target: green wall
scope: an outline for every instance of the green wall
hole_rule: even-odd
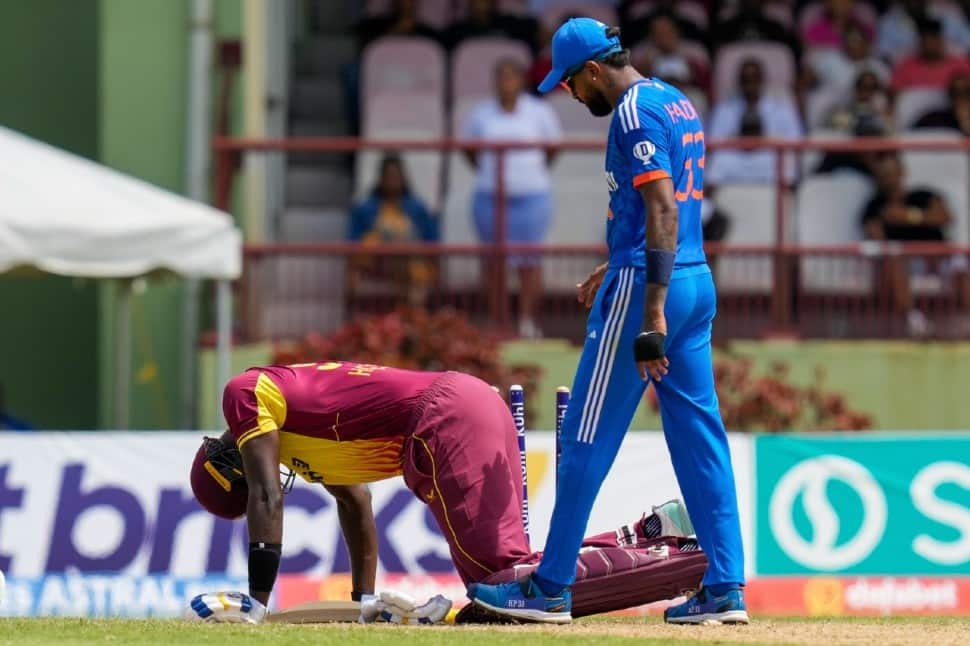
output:
[[[6,405],[10,412],[39,428],[92,428],[97,424],[97,286],[90,281],[42,275],[0,277],[0,379],[6,392]],[[98,157],[98,0],[6,0],[0,3],[0,124],[92,159]]]
[[[175,192],[183,192],[184,175],[187,77],[187,45],[188,5],[186,1],[160,0],[102,0],[100,16],[100,160],[109,166]],[[147,429],[174,428],[177,422],[179,355],[178,349],[182,286],[177,279],[142,281],[132,300],[132,346],[130,427]],[[100,310],[102,317],[100,365],[102,374],[99,421],[102,428],[113,425],[114,344],[114,285],[101,286]]]
[[[0,0],[0,123],[85,156],[169,190],[183,192],[188,62],[189,0]],[[109,428],[113,425],[114,347],[115,325],[114,284],[41,276],[0,279],[0,382],[5,382],[10,411],[44,428]],[[139,281],[132,305],[131,427],[152,429],[173,427],[178,421],[179,325],[183,285],[176,279]],[[242,36],[242,0],[216,0],[214,28],[218,38]],[[241,123],[237,86],[234,124]],[[213,74],[213,89],[218,90],[218,78]]]

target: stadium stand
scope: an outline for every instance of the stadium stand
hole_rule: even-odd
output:
[[[867,134],[900,135],[907,139],[954,137],[954,131],[913,127],[925,114],[950,108],[946,91],[934,88],[905,89],[893,97],[887,81],[898,56],[886,56],[875,48],[888,42],[916,42],[916,23],[907,24],[896,2],[852,2],[848,21],[832,20],[827,2],[738,0],[731,2],[636,0],[617,2],[498,0],[492,5],[497,13],[543,24],[533,42],[518,33],[512,38],[473,38],[453,43],[447,39],[457,21],[467,19],[473,0],[401,0],[401,6],[413,4],[417,21],[439,34],[433,39],[410,35],[377,37],[359,56],[361,136],[426,141],[453,137],[473,106],[491,93],[493,62],[506,55],[541,68],[549,31],[567,15],[590,15],[608,23],[635,27],[623,33],[635,61],[651,56],[650,21],[658,15],[673,16],[682,36],[677,50],[707,73],[705,87],[684,87],[708,125],[715,102],[735,95],[740,63],[754,57],[765,65],[765,95],[788,95],[796,103],[811,141],[832,141]],[[380,150],[357,153],[349,166],[344,155],[309,153],[290,154],[287,212],[280,228],[280,240],[342,240],[346,231],[346,203],[370,187]],[[815,174],[821,163],[839,155],[805,150],[787,155],[799,168],[784,174],[793,182],[788,227],[790,242],[832,245],[860,240],[858,212],[873,188],[862,158],[822,175]],[[340,81],[354,56],[354,37],[333,38],[332,30],[346,29],[347,15],[333,18],[332,25],[297,45],[291,99],[291,134],[335,135],[352,133],[355,110],[332,98],[354,87]],[[604,188],[601,152],[571,151],[560,154],[552,170],[556,214],[547,240],[552,244],[590,243],[601,240]],[[460,152],[403,152],[416,193],[441,217],[442,243],[476,242],[469,210],[475,175]],[[925,185],[944,195],[955,216],[947,237],[956,243],[970,240],[970,207],[966,190],[969,163],[963,152],[912,151],[901,155],[907,170],[907,186]],[[732,217],[727,244],[773,244],[775,232],[775,187],[740,184],[711,190],[712,202]],[[878,281],[871,264],[857,258],[801,258],[796,274],[799,288],[810,293],[865,294]],[[719,258],[715,270],[724,293],[769,293],[777,276],[768,257]],[[565,92],[556,92],[545,98],[561,120],[566,140],[603,140],[610,120],[594,118]],[[849,82],[863,69],[875,69],[883,83],[876,104],[881,127],[859,122],[872,111]],[[479,261],[468,257],[444,259],[442,276],[447,286],[470,289],[479,284]],[[949,53],[966,54],[961,34],[967,18],[951,3],[932,2],[928,13],[953,19],[943,25]],[[544,259],[544,286],[553,292],[571,290],[573,278],[560,268],[561,258]],[[375,19],[398,7],[398,0],[369,0],[355,13],[358,20]],[[866,34],[872,49],[849,46],[851,30]],[[322,15],[339,3],[316,2]],[[291,288],[308,298],[311,287]]]

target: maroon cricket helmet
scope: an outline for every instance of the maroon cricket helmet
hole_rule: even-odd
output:
[[[225,519],[235,519],[244,515],[247,507],[248,489],[243,471],[240,453],[234,444],[226,443],[219,439],[206,437],[196,454],[191,469],[190,479],[193,492],[200,505],[212,514]]]

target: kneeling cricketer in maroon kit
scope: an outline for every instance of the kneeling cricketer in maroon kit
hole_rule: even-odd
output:
[[[321,483],[337,499],[339,520],[350,552],[354,598],[374,592],[377,561],[377,532],[366,484],[402,474],[407,487],[430,507],[448,544],[455,567],[465,583],[507,581],[527,573],[542,555],[530,551],[521,517],[522,491],[519,451],[513,419],[504,401],[490,386],[475,377],[455,372],[425,372],[333,360],[319,363],[252,368],[228,381],[222,405],[229,430],[219,439],[206,438],[193,463],[191,481],[196,498],[209,512],[227,519],[247,515],[250,540],[249,567],[250,594],[266,604],[276,578],[282,543],[283,488],[279,478],[280,463],[308,481]],[[588,539],[577,563],[573,616],[613,610],[669,598],[698,585],[707,559],[685,535],[692,531],[682,506],[669,503],[632,524]]]

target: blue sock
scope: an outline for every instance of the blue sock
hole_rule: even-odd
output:
[[[535,574],[532,575],[533,580],[544,595],[549,597],[558,595],[566,586],[548,580]]]
[[[731,583],[725,583],[723,584],[706,585],[704,586],[713,596],[721,596],[732,590],[741,588],[741,584]]]

